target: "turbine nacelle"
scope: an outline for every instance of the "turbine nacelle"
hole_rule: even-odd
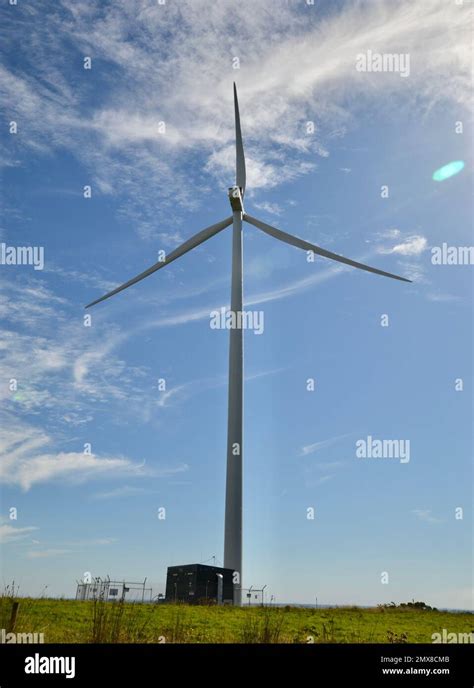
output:
[[[238,186],[233,186],[228,189],[228,194],[231,206],[233,211],[237,211],[244,212],[243,203],[243,196],[242,189]]]

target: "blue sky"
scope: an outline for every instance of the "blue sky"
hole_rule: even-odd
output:
[[[245,306],[264,312],[264,334],[245,333],[244,586],[265,584],[278,601],[369,604],[417,599],[442,607],[472,608],[472,265],[432,265],[432,247],[471,245],[472,146],[469,115],[470,59],[468,8],[447,2],[265,2],[253,3],[165,2],[62,2],[3,6],[2,215],[0,241],[10,246],[44,246],[45,267],[0,265],[0,413],[2,582],[16,580],[24,594],[72,595],[82,573],[147,581],[162,593],[167,566],[223,557],[228,332],[210,329],[209,312],[229,303],[231,229],[136,286],[92,310],[92,327],[84,327],[84,305],[156,262],[159,249],[169,251],[197,231],[231,214],[225,189],[234,182],[232,81],[237,81],[248,170],[245,210],[265,221],[333,251],[413,279],[407,284],[339,266],[319,257],[309,264],[304,253],[245,225]],[[368,438],[410,440],[410,461],[356,457],[356,441]],[[410,55],[410,74],[357,72],[356,55],[368,51]],[[463,172],[441,183],[432,181],[433,171],[452,160],[465,160]],[[308,377],[317,381],[314,393],[305,388]],[[92,69],[83,69],[84,56],[92,57]],[[9,134],[10,121],[17,121],[18,133]],[[166,508],[166,520],[157,519],[158,508]],[[82,196],[85,185],[92,187],[92,198]],[[90,442],[93,456],[83,454]]]

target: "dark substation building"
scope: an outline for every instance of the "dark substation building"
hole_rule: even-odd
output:
[[[167,567],[166,596],[166,602],[184,602],[194,604],[213,602],[220,604],[233,604],[233,570],[201,564],[191,564],[187,565]]]

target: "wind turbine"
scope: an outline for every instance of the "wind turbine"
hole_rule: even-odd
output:
[[[242,222],[246,221],[271,236],[291,245],[341,263],[373,273],[406,282],[410,280],[341,256],[273,227],[246,213],[243,204],[246,185],[246,169],[236,85],[234,84],[234,103],[236,150],[236,184],[228,190],[228,194],[232,210],[232,216],[206,228],[194,235],[170,253],[165,260],[160,261],[103,296],[88,304],[87,309],[126,289],[164,267],[212,237],[230,225],[233,224],[232,245],[231,309],[235,316],[235,321],[242,322],[236,315],[242,313],[243,301]],[[242,567],[242,478],[243,456],[242,438],[243,434],[243,335],[242,328],[236,327],[230,330],[228,394],[228,416],[224,555],[224,567],[238,572],[237,581],[234,585],[234,604],[241,605]]]

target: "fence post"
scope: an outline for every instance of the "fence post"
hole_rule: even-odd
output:
[[[18,601],[13,601],[12,604],[11,614],[9,623],[8,632],[14,632],[17,620],[20,604]]]

